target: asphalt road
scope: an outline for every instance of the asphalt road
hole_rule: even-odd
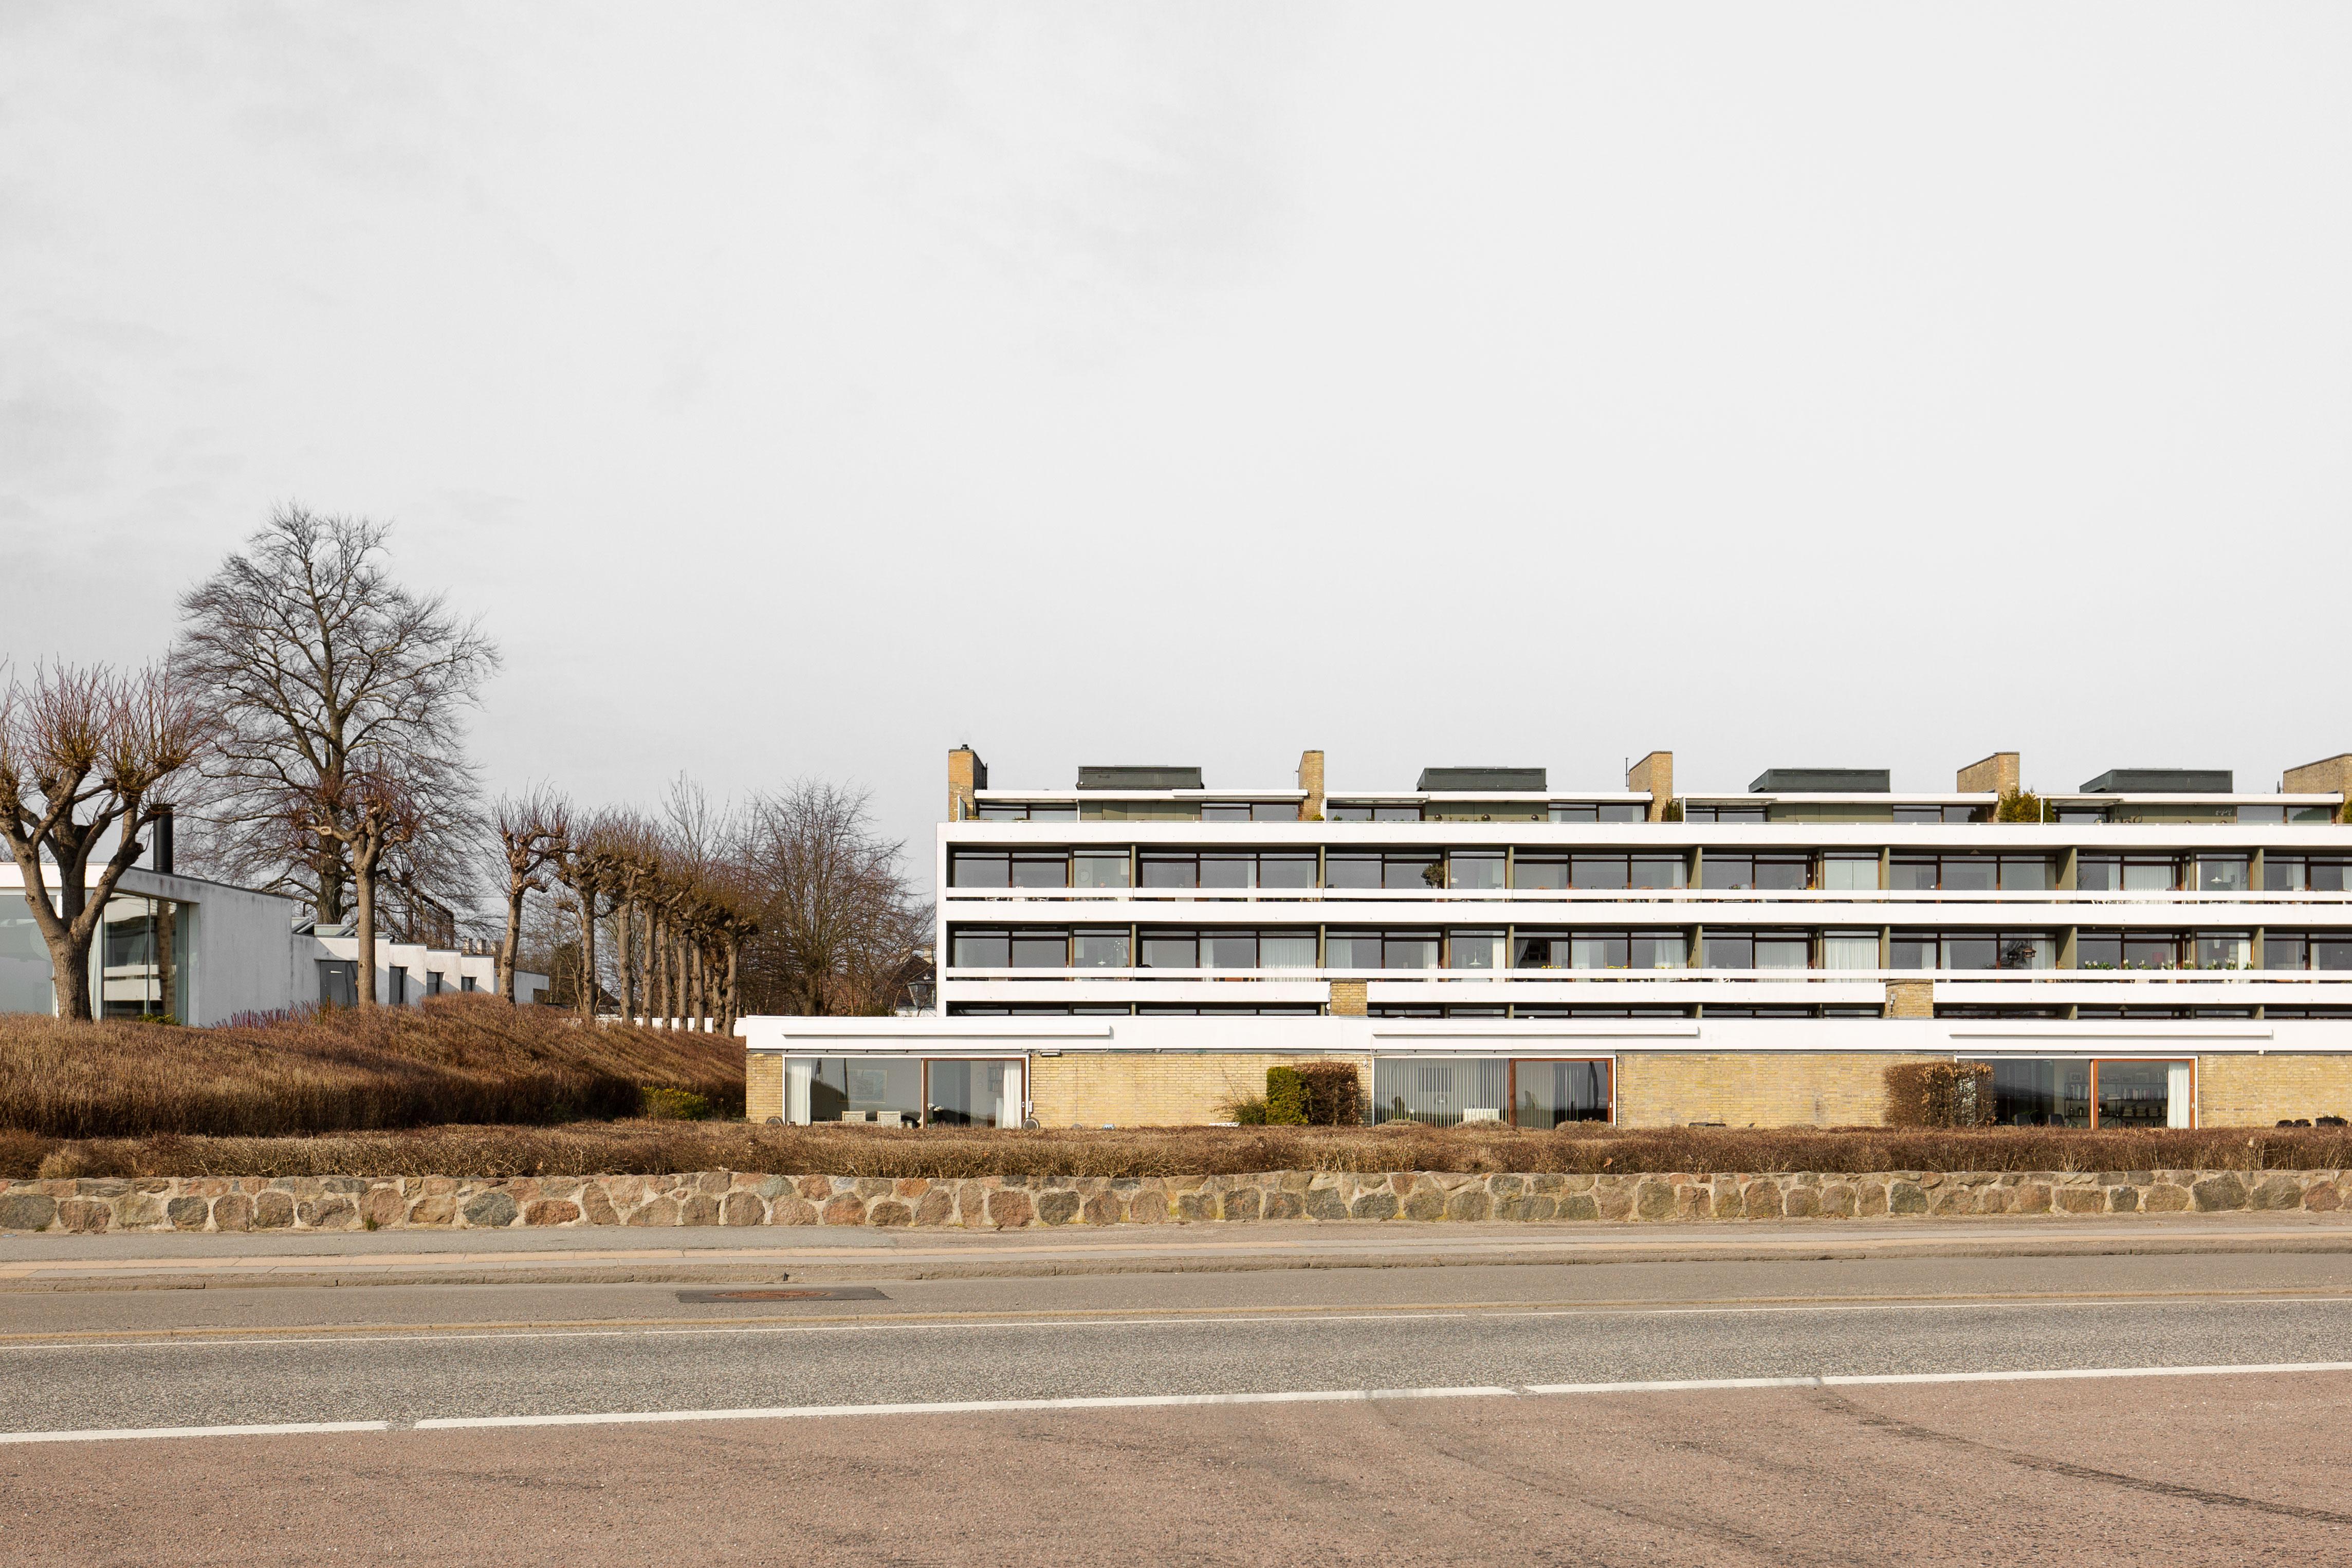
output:
[[[21,1563],[312,1562],[342,1555],[430,1562],[1125,1562],[1138,1550],[1199,1562],[1886,1563],[2352,1562],[2352,1499],[2338,1437],[2352,1363],[2352,1256],[2313,1254],[1785,1260],[871,1281],[881,1300],[680,1301],[689,1286],[581,1284],[0,1293],[0,1434],[65,1433],[69,1441],[0,1442],[0,1552]],[[90,1439],[99,1430],[382,1422],[369,1431]],[[1838,1383],[2040,1373],[2054,1379]],[[589,1422],[445,1428],[441,1420]],[[1829,1379],[1799,1386],[1723,1386],[1745,1379]],[[2185,1376],[2080,1375],[2195,1367]]]

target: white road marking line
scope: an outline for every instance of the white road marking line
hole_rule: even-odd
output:
[[[1517,1388],[1488,1385],[1388,1390],[1326,1390],[1254,1394],[1102,1396],[1045,1399],[771,1407],[731,1410],[655,1411],[429,1419],[416,1421],[416,1428],[440,1430],[728,1420],[794,1419],[858,1416],[908,1415],[926,1416],[1435,1398],[1464,1398],[1729,1391],[1949,1382],[2004,1382],[2094,1378],[2143,1378],[2352,1371],[2352,1362],[2127,1368],[2092,1368],[1922,1375],[1866,1375],[1526,1385]]]
[[[1891,1385],[2352,1373],[2352,1362],[2305,1363],[2037,1369],[1929,1374],[1841,1375],[1538,1385],[1316,1390],[703,1409],[425,1418],[414,1422],[415,1430],[462,1430],[888,1416],[935,1416],[1433,1399],[1538,1397]],[[89,1442],[147,1438],[247,1437],[390,1431],[392,1422],[370,1421],[85,1430],[0,1434],[0,1443]]]
[[[355,1421],[352,1422],[293,1423],[200,1427],[99,1429],[11,1433],[0,1433],[0,1443],[16,1444],[105,1441],[127,1439],[276,1436],[389,1431],[389,1421]]]
[[[106,1341],[86,1340],[0,1344],[0,1355],[54,1352],[177,1349],[232,1349],[254,1346],[323,1345],[558,1339],[935,1332],[943,1333],[1245,1325],[1249,1326],[1559,1318],[1605,1318],[2001,1311],[2274,1305],[2348,1305],[2352,1296],[2222,1296],[2200,1299],[2181,1297],[1998,1301],[1859,1302],[1651,1308],[1464,1309],[1441,1311],[1208,1316],[1009,1320],[969,1322],[880,1319],[853,1322],[779,1323],[547,1330],[443,1331],[396,1333]]]

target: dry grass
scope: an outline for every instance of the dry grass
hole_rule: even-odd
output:
[[[14,1176],[558,1176],[667,1173],[717,1168],[772,1173],[959,1177],[990,1175],[1148,1176],[1307,1169],[1600,1173],[1967,1170],[2338,1169],[2352,1166],[2352,1136],[2339,1129],[2106,1132],[2013,1129],[1580,1130],[1542,1133],[1499,1129],[1359,1128],[1146,1129],[1118,1132],[1001,1132],[627,1122],[546,1127],[458,1126],[294,1138],[159,1138],[70,1142],[0,1134],[0,1174]]]
[[[700,1094],[723,1114],[740,1115],[745,1095],[741,1042],[720,1036],[609,1027],[584,1030],[572,1016],[540,1008],[514,1008],[494,998],[459,995],[433,998],[421,1008],[315,1012],[236,1026],[199,1030],[127,1022],[72,1024],[36,1016],[0,1015],[0,1128],[56,1138],[146,1137],[163,1134],[271,1136],[457,1123],[546,1123],[635,1114],[646,1085]]]

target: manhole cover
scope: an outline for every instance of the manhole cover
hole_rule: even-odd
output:
[[[876,1287],[796,1287],[791,1288],[679,1291],[676,1299],[682,1303],[745,1302],[794,1301],[866,1301],[888,1299]]]

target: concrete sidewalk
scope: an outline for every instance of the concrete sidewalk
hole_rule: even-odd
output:
[[[1361,1227],[1304,1222],[983,1232],[846,1228],[757,1229],[394,1231],[283,1234],[17,1234],[0,1236],[0,1291],[221,1288],[259,1285],[451,1284],[839,1281],[1104,1273],[1895,1257],[2042,1256],[2241,1252],[2352,1252],[2352,1217],[2280,1213],[2138,1217],[2127,1221],[2050,1218],[1970,1221],[1918,1218],[1744,1223],[1733,1232],[1719,1225],[1464,1224]]]

